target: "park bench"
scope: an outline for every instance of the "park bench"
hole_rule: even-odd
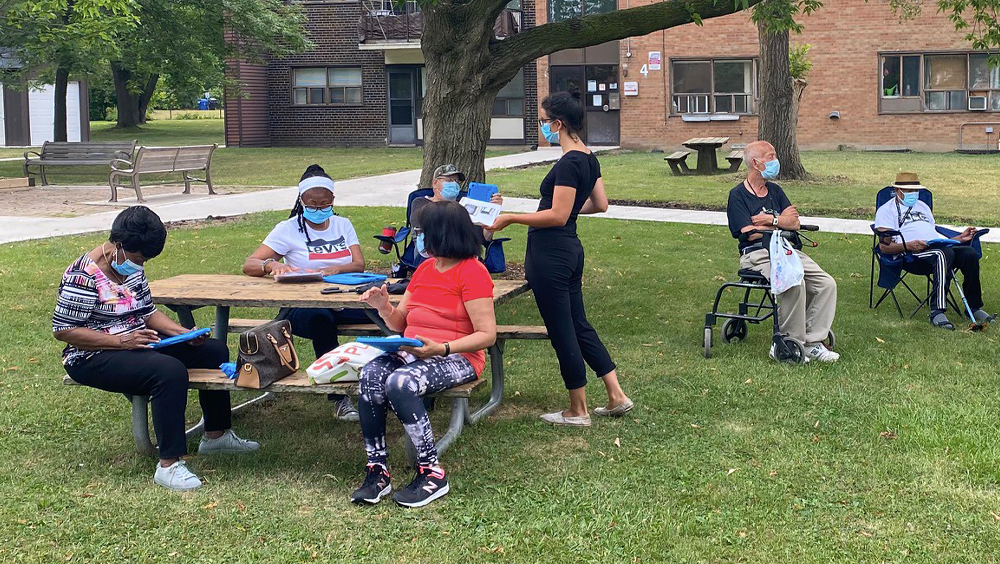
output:
[[[664,158],[668,163],[673,173],[678,176],[682,175],[689,174],[691,171],[686,162],[687,157],[693,152],[691,151],[682,150],[672,153]]]
[[[726,158],[730,165],[729,172],[737,172],[742,164],[744,157],[744,151],[741,149],[737,150],[733,150]]]
[[[139,175],[148,174],[182,173],[185,186],[183,194],[190,194],[192,180],[207,184],[209,194],[216,194],[212,184],[210,170],[212,156],[218,144],[211,145],[170,147],[140,147],[134,158],[115,159],[110,163],[112,170],[109,176],[112,203],[117,201],[117,190],[119,186],[131,186],[135,191],[138,202],[144,202],[139,183]],[[192,177],[189,173],[202,170],[206,174],[204,179]]]
[[[504,387],[504,374],[502,358],[505,341],[516,339],[539,340],[547,339],[548,335],[544,326],[507,326],[497,326],[497,342],[487,350],[490,357],[492,384],[490,397],[486,404],[474,411],[469,409],[469,400],[473,390],[486,383],[486,378],[451,388],[430,397],[451,399],[451,409],[448,428],[437,444],[439,452],[443,453],[461,433],[465,424],[474,424],[494,411],[501,404]],[[357,396],[359,392],[357,383],[341,383],[318,385],[311,385],[304,371],[300,371],[260,390],[263,394],[233,408],[235,414],[256,403],[268,400],[278,393],[339,394]],[[156,456],[157,451],[150,438],[148,420],[149,400],[147,396],[125,396],[132,404],[132,431],[136,449],[141,455]],[[219,370],[201,369],[190,369],[189,374],[189,389],[208,390],[249,391],[238,387]],[[338,331],[341,335],[364,336],[381,336],[385,333],[375,324],[340,325]],[[260,325],[272,320],[246,319],[230,319],[228,330],[240,331]],[[189,439],[203,431],[203,421],[186,431]],[[409,462],[415,463],[416,455],[414,448],[406,439],[406,451]],[[67,375],[62,378],[65,385],[80,385]]]
[[[40,153],[32,150],[24,151],[23,173],[26,178],[38,173],[41,178],[42,185],[47,185],[46,168],[62,166],[84,166],[97,165],[108,166],[114,161],[120,159],[131,159],[137,142],[133,140],[128,142],[106,143],[82,142],[44,142]],[[32,172],[30,168],[38,168],[37,172]]]

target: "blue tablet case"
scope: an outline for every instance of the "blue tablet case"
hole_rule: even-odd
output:
[[[490,202],[492,195],[498,193],[499,189],[497,185],[487,184],[475,182],[470,182],[468,186],[468,198],[474,200],[486,202]]]
[[[384,281],[388,278],[386,275],[371,273],[343,273],[323,277],[323,281],[331,284],[350,285],[358,285]]]
[[[415,339],[398,336],[391,336],[389,337],[361,337],[357,338],[357,342],[362,344],[371,346],[387,352],[395,352],[402,346],[407,346],[418,347],[423,346],[423,342]]]
[[[163,339],[156,343],[150,344],[149,347],[153,349],[157,349],[192,340],[211,332],[211,328],[204,328],[192,331],[164,339]]]
[[[961,242],[953,239],[947,238],[939,238],[926,241],[926,244],[931,247],[936,246],[952,246],[961,244]]]

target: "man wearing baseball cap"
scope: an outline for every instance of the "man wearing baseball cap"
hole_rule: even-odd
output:
[[[419,233],[420,228],[419,211],[427,204],[433,201],[456,201],[461,190],[461,183],[465,182],[467,176],[453,164],[448,163],[437,167],[434,172],[432,182],[433,196],[416,199],[412,204],[410,221],[415,233]],[[494,194],[490,201],[496,204],[502,204],[504,198],[499,194]],[[484,240],[492,240],[492,232],[483,230]]]
[[[945,314],[947,307],[947,291],[952,269],[959,269],[963,275],[962,288],[974,315],[976,324],[990,321],[994,318],[984,311],[980,278],[979,254],[969,244],[975,237],[977,229],[969,227],[953,238],[959,244],[951,243],[937,231],[931,208],[919,198],[920,191],[926,188],[920,182],[917,174],[909,172],[900,172],[891,187],[895,189],[895,197],[878,208],[875,218],[875,231],[895,231],[901,234],[896,236],[884,235],[879,238],[880,251],[887,256],[910,252],[914,260],[902,262],[906,271],[920,275],[933,274],[933,287],[930,299],[930,322],[933,326],[950,330],[955,328]]]

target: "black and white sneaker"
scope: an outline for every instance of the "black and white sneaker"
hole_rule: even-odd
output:
[[[414,479],[406,488],[394,494],[393,498],[396,503],[402,506],[412,508],[422,507],[443,496],[449,492],[449,486],[443,469],[439,467],[420,466]]]
[[[354,491],[351,497],[351,501],[356,504],[368,503],[373,505],[379,503],[382,497],[386,496],[391,492],[390,475],[386,468],[379,464],[370,464],[366,466],[366,476],[362,485]]]

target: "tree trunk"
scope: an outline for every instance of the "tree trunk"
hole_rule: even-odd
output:
[[[54,93],[54,123],[53,140],[59,142],[64,142],[68,140],[67,133],[67,95],[69,76],[69,69],[63,66],[59,66],[56,71]],[[85,111],[85,107],[80,110]]]
[[[158,81],[158,75],[154,74],[144,79],[142,91],[136,92],[130,87],[130,83],[135,82],[136,78],[131,71],[123,67],[117,62],[112,62],[111,67],[115,90],[117,110],[117,118],[116,129],[134,128],[146,123],[145,115],[156,85]]]
[[[790,73],[789,52],[789,31],[768,31],[765,21],[758,24],[759,36],[760,64],[759,75],[760,86],[758,139],[767,141],[775,147],[777,156],[781,163],[780,179],[791,179],[800,180],[807,178],[807,173],[802,164],[797,145],[797,121],[798,101]]]

